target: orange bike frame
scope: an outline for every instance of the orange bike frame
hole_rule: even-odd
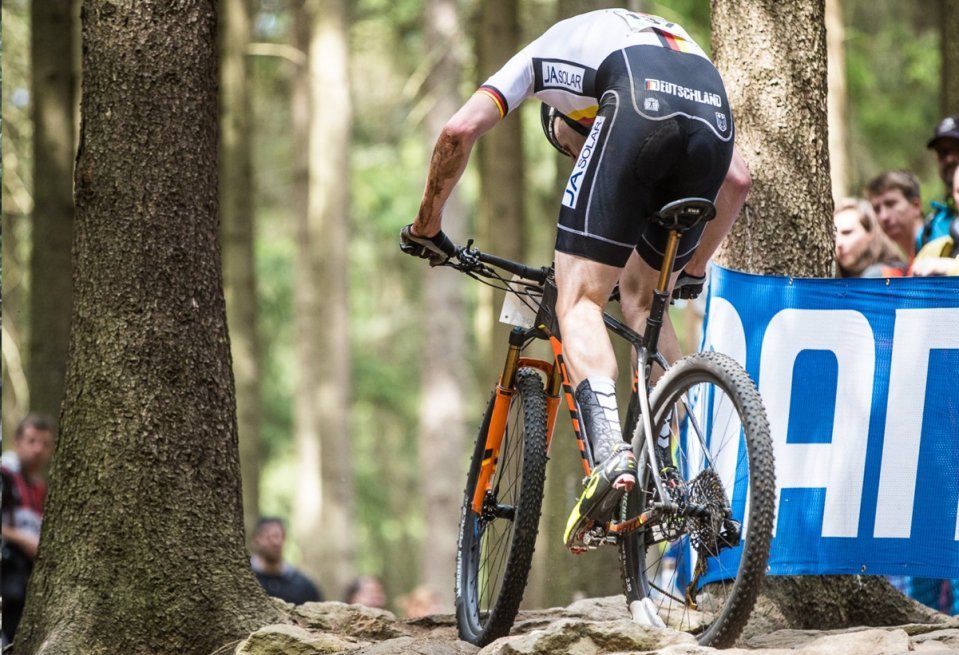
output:
[[[551,336],[550,340],[556,360],[552,364],[543,360],[519,357],[519,345],[510,345],[500,382],[496,388],[490,420],[486,435],[483,458],[472,502],[472,511],[482,515],[483,503],[487,493],[492,487],[491,482],[497,463],[504,436],[515,385],[516,372],[523,367],[535,368],[544,372],[547,378],[547,452],[551,446],[560,400],[560,388],[564,391],[572,420],[573,427],[579,447],[585,474],[589,476],[591,471],[585,448],[585,443],[580,429],[571,387],[562,354],[562,343],[556,338]]]

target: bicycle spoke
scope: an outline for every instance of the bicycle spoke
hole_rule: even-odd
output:
[[[624,538],[624,572],[633,583],[627,586],[628,600],[642,599],[644,593],[654,600],[662,619],[671,627],[700,635],[700,643],[731,645],[751,612],[765,566],[772,512],[772,456],[768,428],[755,387],[740,366],[727,357],[712,352],[685,357],[666,373],[650,398],[653,435],[659,435],[668,416],[673,469],[665,469],[660,482],[664,498],[674,510],[657,516],[644,531]],[[632,496],[632,510],[627,503],[627,514],[635,516],[649,508],[648,491]],[[750,507],[753,496],[751,469],[758,465],[764,473],[755,483],[762,485],[759,507]],[[753,518],[760,521],[759,534],[744,538]],[[660,471],[646,463],[654,480],[660,480]],[[753,462],[753,447],[758,449],[760,463]],[[752,420],[752,433],[745,429]]]
[[[479,597],[481,610],[490,610],[495,604],[500,593],[509,556],[509,548],[512,541],[520,485],[522,480],[524,419],[525,407],[521,398],[512,404],[500,449],[492,491],[491,506],[484,510],[486,529],[482,541]]]

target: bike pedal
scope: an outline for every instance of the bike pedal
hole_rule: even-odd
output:
[[[596,549],[600,546],[608,542],[609,536],[604,528],[597,525],[591,522],[578,531],[567,547],[572,554],[579,555]]]

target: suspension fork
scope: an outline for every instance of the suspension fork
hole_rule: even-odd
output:
[[[516,375],[520,368],[529,367],[541,370],[546,374],[548,382],[547,395],[547,449],[552,435],[559,402],[558,390],[560,385],[558,367],[541,360],[520,357],[521,350],[528,336],[527,332],[521,328],[514,328],[509,337],[509,346],[501,376],[495,390],[490,420],[486,433],[483,459],[471,504],[473,512],[482,514],[484,500],[492,487],[491,482],[505,435],[510,407],[515,389]]]

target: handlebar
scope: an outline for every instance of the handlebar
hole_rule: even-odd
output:
[[[453,257],[445,263],[447,265],[467,273],[474,273],[484,276],[494,275],[489,267],[493,266],[528,280],[541,284],[545,283],[551,272],[551,267],[544,267],[534,268],[524,264],[482,252],[472,247],[473,242],[471,238],[465,247],[458,248],[454,256],[457,261],[453,262]]]
[[[457,247],[456,253],[444,264],[462,272],[490,278],[499,276],[489,267],[492,266],[517,275],[523,279],[543,285],[553,272],[553,266],[534,268],[524,264],[486,253],[472,247],[473,242],[471,238],[465,247]],[[611,293],[609,300],[615,302],[620,302],[620,290],[618,282]]]

